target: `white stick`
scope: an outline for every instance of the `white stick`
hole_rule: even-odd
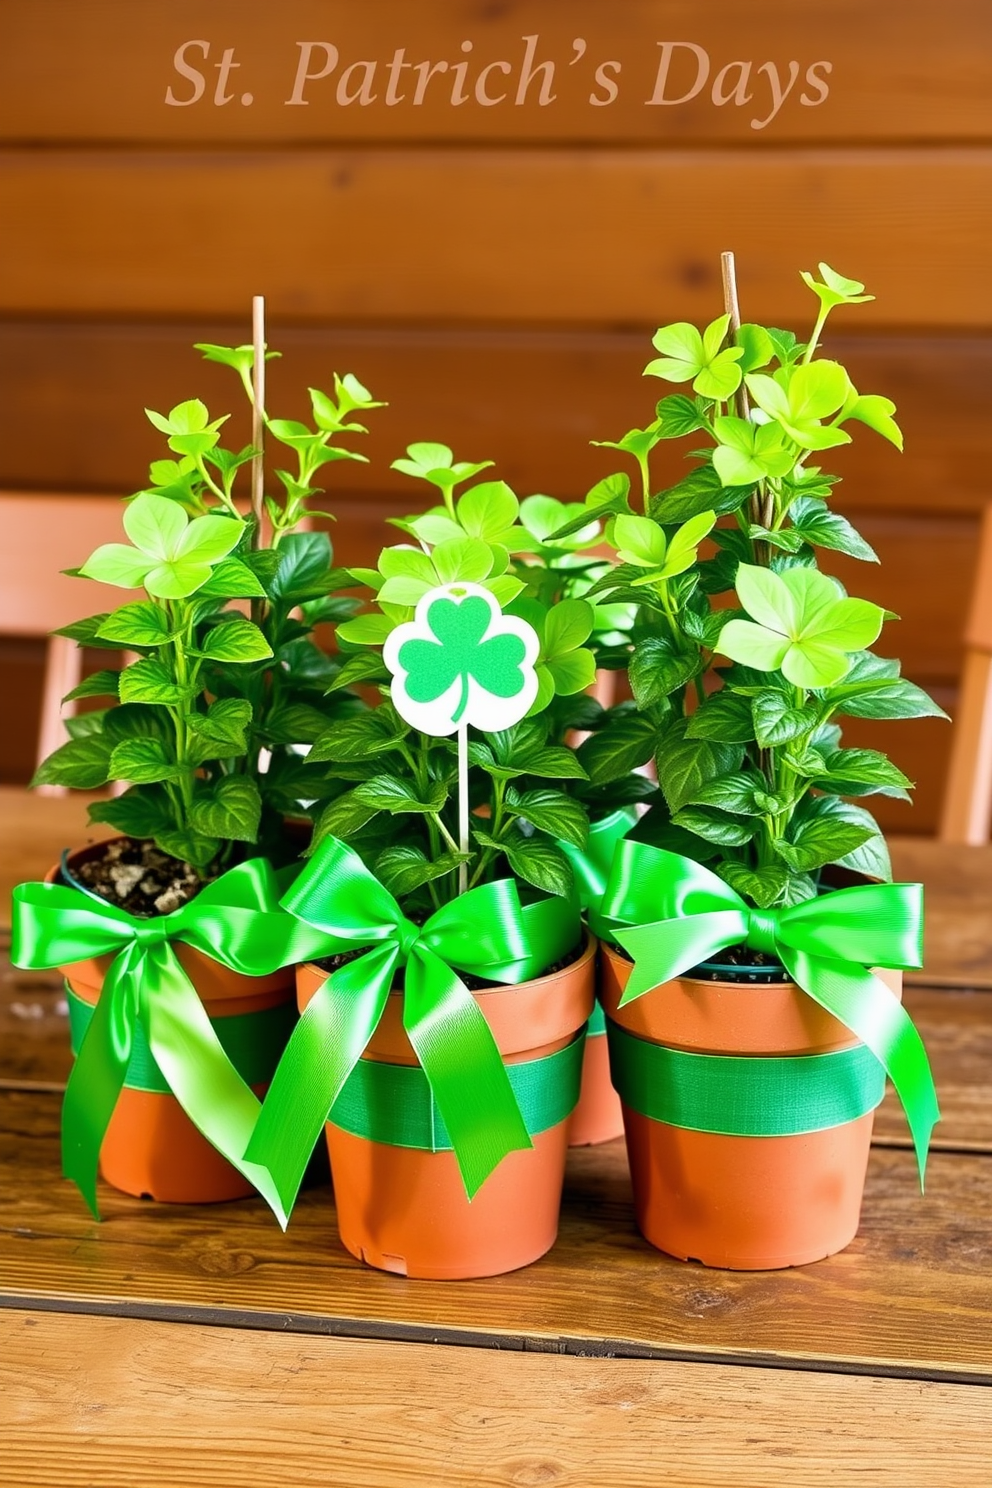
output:
[[[252,303],[253,347],[253,389],[254,401],[252,425],[252,445],[255,450],[252,465],[251,508],[256,524],[253,546],[257,546],[260,541],[261,526],[264,506],[264,415],[265,393],[265,304],[263,296],[254,296]]]
[[[463,722],[458,727],[458,783],[459,849],[462,854],[469,854],[469,796],[468,773],[468,741],[467,724]],[[466,893],[468,886],[468,864],[466,860],[459,865],[459,895]]]

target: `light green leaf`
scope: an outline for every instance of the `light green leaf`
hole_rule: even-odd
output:
[[[156,658],[145,658],[125,668],[120,674],[119,696],[122,703],[175,705],[183,704],[189,693],[177,684],[168,668]]]
[[[202,656],[223,662],[247,663],[266,659],[272,656],[272,650],[259,627],[241,616],[224,620],[207,633],[202,646]]]
[[[97,630],[98,637],[103,640],[117,643],[125,647],[158,647],[171,639],[172,630],[168,615],[164,608],[149,601],[140,601],[122,607],[107,616]]]
[[[155,562],[126,544],[106,544],[97,548],[79,570],[80,575],[104,583],[128,589],[140,588]]]
[[[126,780],[137,784],[158,782],[180,778],[184,771],[159,739],[152,737],[125,738],[114,747],[110,760],[109,773],[111,779]]]

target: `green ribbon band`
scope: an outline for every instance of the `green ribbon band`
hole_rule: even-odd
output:
[[[866,1044],[892,1080],[907,1115],[916,1153],[922,1187],[931,1131],[940,1116],[931,1071],[921,1038],[901,1003],[869,967],[913,968],[922,965],[922,884],[877,884],[838,890],[785,909],[753,909],[715,874],[692,860],[643,844],[622,840],[618,843],[600,911],[608,934],[630,954],[635,963],[620,1006],[709,959],[728,946],[741,943],[779,958],[794,982]]]
[[[279,883],[269,862],[253,858],[206,885],[194,899],[170,915],[141,919],[78,889],[49,883],[25,883],[14,889],[12,963],[22,969],[48,969],[95,957],[114,956],[68,1082],[62,1112],[63,1173],[76,1183],[95,1217],[100,1217],[95,1194],[100,1147],[128,1072],[138,1027],[170,1089],[201,1133],[257,1188],[284,1225],[286,1216],[267,1169],[245,1160],[244,1153],[260,1109],[259,1101],[233,1066],[173,948],[173,941],[193,946],[229,968],[247,976],[265,976],[313,954],[316,936],[279,907]]]
[[[611,1020],[608,1029],[611,1077],[623,1104],[647,1117],[677,1127],[735,1136],[770,1137],[818,1131],[854,1121],[878,1106],[885,1092],[885,1071],[865,1044],[834,1052],[804,1056],[728,1056],[687,1052],[641,1040]]]
[[[607,1020],[601,1004],[597,1001],[590,1016],[587,1026],[587,1037],[597,1037],[605,1035],[607,1031]]]
[[[403,1024],[450,1136],[469,1199],[508,1152],[532,1145],[499,1051],[486,1020],[455,968],[495,982],[519,983],[535,977],[575,946],[581,931],[578,903],[549,898],[523,907],[511,880],[481,885],[438,909],[421,927],[405,918],[396,900],[343,842],[329,836],[322,843],[283,902],[288,910],[323,936],[319,957],[363,948],[366,953],[335,971],[320,987],[302,1014],[271,1085],[246,1156],[268,1168],[286,1211],[291,1210],[311,1153],[327,1117],[372,1037],[398,973],[404,971]]]
[[[453,1143],[424,1071],[418,1066],[407,1066],[360,1059],[346,1082],[331,1111],[329,1121],[349,1133],[379,1143],[434,1152],[452,1151]],[[561,1123],[572,1113],[579,1098],[584,1040],[581,1034],[561,1050],[540,1059],[505,1065],[507,1077],[530,1138]]]
[[[270,1082],[297,1018],[295,999],[257,1012],[214,1018],[210,1020],[222,1049],[246,1085],[251,1086]],[[135,1029],[130,1058],[123,1083],[125,1088],[160,1094],[171,1094],[171,1087],[157,1064],[139,1022]],[[72,1053],[78,1055],[95,1008],[80,997],[66,984]]]

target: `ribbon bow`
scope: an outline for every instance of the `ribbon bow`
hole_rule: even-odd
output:
[[[616,845],[638,820],[633,807],[627,806],[613,812],[590,826],[586,842],[581,849],[558,838],[558,845],[567,856],[572,866],[579,901],[594,934],[601,935],[600,907],[607,885]]]
[[[254,858],[221,875],[179,910],[158,918],[139,918],[77,888],[41,882],[18,885],[13,892],[13,964],[24,969],[45,969],[107,954],[114,956],[67,1085],[62,1112],[62,1154],[64,1175],[76,1183],[97,1219],[96,1181],[100,1148],[124,1082],[138,1024],[171,1090],[201,1133],[255,1186],[284,1224],[282,1206],[267,1170],[245,1160],[243,1155],[261,1106],[231,1063],[172,945],[178,941],[197,948],[229,968],[250,976],[267,975],[310,954],[315,936],[280,908],[278,880],[269,862]]]
[[[913,968],[922,965],[922,884],[878,884],[841,889],[784,909],[752,909],[729,885],[697,862],[641,843],[619,842],[600,912],[609,934],[634,958],[634,968],[620,1002],[622,1006],[737,942],[777,957],[798,986],[860,1038],[885,1068],[903,1104],[913,1139],[922,1183],[931,1132],[940,1115],[931,1070],[921,1038],[901,1003],[869,967]]]
[[[367,1046],[382,1015],[398,969],[405,968],[403,1024],[447,1128],[469,1199],[508,1152],[533,1146],[486,1018],[453,968],[508,984],[532,979],[574,945],[580,931],[577,906],[559,898],[523,906],[511,879],[481,885],[440,908],[420,927],[406,918],[392,895],[345,844],[331,836],[325,840],[282,902],[289,911],[322,933],[321,956],[367,947],[365,954],[335,970],[312,997],[294,1031],[267,1094],[247,1155],[268,1167],[285,1209],[291,1210],[310,1155],[338,1095]]]

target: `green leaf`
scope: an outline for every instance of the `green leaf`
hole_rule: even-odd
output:
[[[650,505],[650,515],[653,520],[668,525],[684,522],[707,511],[713,512],[715,516],[736,511],[749,499],[752,487],[723,486],[719,476],[711,465],[705,465],[693,471],[674,486],[652,498]]]
[[[686,720],[673,720],[662,737],[654,754],[659,782],[670,810],[675,812],[695,798],[701,787],[717,777],[729,774],[739,769],[743,758],[743,746],[715,740],[686,738]]]
[[[658,436],[663,439],[682,437],[707,426],[695,401],[683,394],[672,394],[660,400],[656,406]]]
[[[782,745],[811,732],[816,724],[818,716],[816,709],[808,706],[796,707],[791,704],[789,697],[776,689],[771,688],[754,695],[751,704],[755,736],[760,747],[766,749]]]
[[[790,828],[790,841],[776,840],[771,844],[774,850],[790,868],[802,872],[811,872],[861,847],[872,835],[870,828],[853,822],[818,817],[810,819],[794,820]]]
[[[537,837],[528,838],[512,833],[498,843],[505,854],[513,872],[517,877],[545,892],[560,897],[570,897],[574,888],[574,879],[570,863],[561,850],[546,839]]]
[[[564,599],[548,611],[544,621],[541,660],[550,661],[583,645],[592,631],[594,616],[593,607],[582,599]]]
[[[281,541],[278,550],[278,566],[268,585],[271,598],[282,602],[287,608],[326,595],[332,586],[328,581],[334,573],[331,567],[332,553],[329,536],[323,532],[295,532],[287,534]]]
[[[591,650],[580,648],[542,663],[541,667],[550,675],[557,695],[568,696],[582,692],[596,681],[596,658]]]
[[[530,789],[522,792],[511,786],[506,793],[507,804],[519,815],[541,831],[580,848],[584,846],[588,835],[588,820],[585,812],[577,800],[561,791],[545,788]]]
[[[191,763],[200,764],[210,759],[229,759],[242,756],[247,752],[248,744],[245,732],[252,719],[252,706],[246,699],[222,698],[211,703],[206,714],[192,713],[187,718],[186,724],[191,743]]]
[[[908,800],[907,791],[914,784],[881,752],[870,749],[839,748],[828,752],[824,757],[824,770],[813,777],[813,783],[821,790],[840,795],[885,794]]]
[[[809,497],[800,497],[793,502],[789,514],[796,530],[805,541],[816,546],[839,551],[862,561],[879,562],[877,554],[845,518],[829,510],[824,501]]]
[[[211,570],[210,576],[197,592],[199,598],[265,598],[266,592],[257,576],[247,564],[236,558],[228,557],[217,563]]]
[[[312,853],[324,838],[331,835],[348,840],[374,816],[379,808],[357,798],[356,790],[351,790],[339,796],[323,809],[316,821],[312,840],[308,853]]]
[[[755,737],[755,729],[750,701],[724,688],[708,696],[695,712],[689,717],[686,732],[688,738],[695,739],[709,738],[728,743],[750,743]]]
[[[396,728],[396,719],[381,716],[386,710],[378,709],[357,714],[353,717],[336,721],[317,738],[307,757],[310,762],[359,760],[402,748],[403,733]]]
[[[140,601],[121,607],[104,618],[95,632],[99,639],[128,647],[157,647],[166,643],[171,639],[173,632],[166,609],[150,601]]]
[[[327,728],[330,714],[304,701],[284,703],[270,712],[262,720],[259,733],[267,745],[299,745],[312,744]],[[347,706],[343,700],[337,706]]]
[[[642,639],[635,646],[629,662],[629,677],[631,689],[639,707],[645,709],[659,702],[691,680],[701,670],[701,660],[697,649],[689,646],[679,647],[672,635],[660,634]]]
[[[712,806],[728,812],[752,816],[763,815],[763,807],[758,804],[756,796],[765,792],[766,784],[764,777],[754,770],[746,770],[715,778],[700,786],[687,804]]]
[[[656,727],[649,719],[636,713],[626,713],[612,718],[605,727],[585,740],[577,750],[577,757],[590,782],[597,785],[620,779],[650,759],[656,742]]]
[[[161,739],[151,737],[124,738],[114,747],[109,768],[110,778],[129,781],[135,784],[154,783],[178,778],[185,773],[184,769],[167,750]]]
[[[384,614],[368,613],[357,617],[338,627],[337,635],[339,639],[351,644],[382,646],[398,622]]]
[[[767,908],[774,904],[784,892],[789,879],[789,871],[784,867],[767,866],[760,869],[752,869],[736,862],[723,862],[716,865],[716,872],[742,897],[752,900],[758,908]]]
[[[224,840],[255,842],[257,836],[262,804],[257,784],[247,776],[225,776],[207,791],[199,794],[194,801],[190,814],[190,824],[194,831]]]
[[[121,796],[95,802],[89,806],[89,820],[94,823],[104,823],[133,838],[157,838],[159,833],[170,829],[174,824],[169,800],[164,790],[157,786],[131,787]]]
[[[892,416],[895,411],[895,404],[890,400],[882,396],[869,394],[857,396],[845,406],[843,417],[844,421],[853,418],[862,422],[888,440],[901,451],[903,447],[903,438],[902,433]]]
[[[129,589],[140,588],[155,565],[154,561],[127,544],[105,544],[96,549],[79,571],[80,575],[106,584]]]
[[[57,749],[44,760],[30,781],[31,789],[40,785],[54,785],[86,790],[96,789],[105,784],[110,777],[111,742],[100,734],[89,734],[81,738],[71,739]]]
[[[360,653],[347,658],[334,677],[327,689],[329,693],[363,682],[388,682],[390,675],[380,656],[370,653]]]
[[[687,805],[675,812],[672,818],[674,824],[703,838],[723,846],[740,846],[750,841],[755,834],[757,824],[741,820],[708,806]]]
[[[817,282],[809,271],[802,271],[800,276],[805,284],[818,296],[825,310],[840,304],[855,304],[873,300],[875,296],[863,294],[864,286],[861,282],[844,277],[833,270],[824,262],[820,262],[819,267],[823,282]]]
[[[503,480],[480,483],[462,495],[457,504],[456,511],[458,522],[467,534],[490,543],[501,543],[506,532],[515,524],[520,508],[517,499],[510,487]]]
[[[263,660],[272,656],[272,650],[259,627],[241,616],[235,616],[224,620],[208,632],[202,643],[201,653],[205,658],[228,663],[245,663]]]
[[[630,479],[625,473],[616,473],[598,482],[587,494],[584,502],[577,515],[550,535],[549,541],[558,542],[583,530],[593,521],[599,521],[613,513],[630,513],[629,495]]]
[[[391,468],[427,481],[443,489],[449,489],[492,465],[493,461],[484,461],[480,463],[454,462],[451,449],[439,443],[421,442],[407,447],[407,458],[393,461]]]
[[[167,667],[156,658],[145,658],[127,667],[120,673],[119,694],[122,703],[144,704],[181,705],[189,695],[188,690],[178,685]]]
[[[387,890],[397,898],[402,898],[414,892],[427,883],[456,870],[461,862],[466,860],[460,855],[453,853],[440,854],[432,860],[427,858],[421,849],[413,846],[400,845],[390,847],[380,852],[375,861],[375,875]]]
[[[117,697],[120,673],[112,670],[101,670],[91,675],[65,696],[62,701],[67,702],[90,697]]]
[[[386,810],[393,814],[404,813],[435,814],[441,810],[447,798],[447,790],[442,781],[432,781],[421,795],[412,783],[399,777],[384,775],[378,775],[358,786],[353,793],[356,800],[376,810]]]

